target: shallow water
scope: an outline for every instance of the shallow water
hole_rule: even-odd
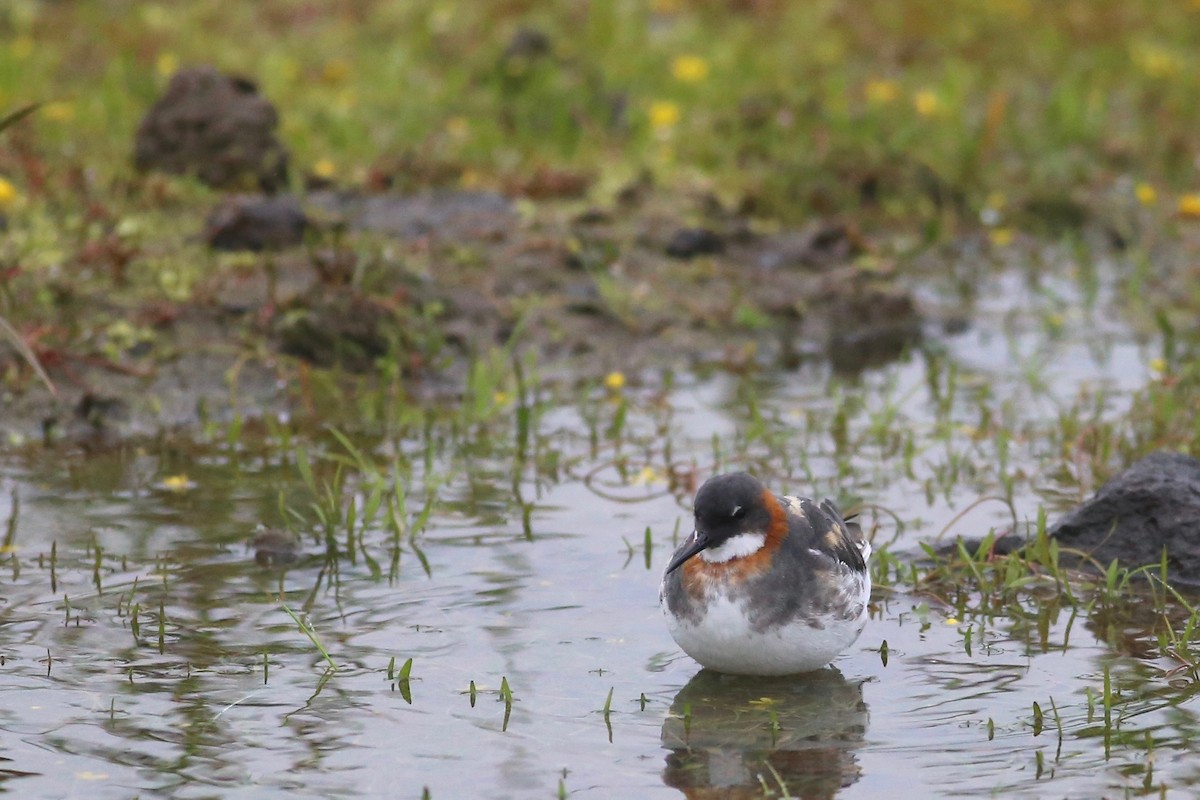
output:
[[[953,336],[933,332],[925,351],[847,382],[817,362],[783,374],[678,379],[668,387],[630,387],[623,433],[609,435],[621,402],[599,395],[589,404],[540,409],[523,459],[513,441],[513,414],[433,440],[419,434],[363,441],[389,489],[394,479],[407,489],[410,526],[431,484],[439,501],[415,541],[389,530],[384,513],[327,538],[293,460],[270,441],[245,444],[159,440],[88,453],[65,448],[4,455],[0,520],[16,517],[0,569],[1,785],[33,796],[350,797],[552,797],[674,797],[717,786],[728,796],[962,796],[1101,796],[1165,786],[1186,793],[1200,778],[1189,759],[1199,727],[1191,682],[1108,642],[1110,628],[1053,599],[965,614],[933,595],[877,587],[871,621],[859,642],[823,673],[773,680],[732,679],[703,672],[671,642],[657,608],[657,580],[676,536],[686,534],[688,488],[668,492],[667,473],[751,465],[782,490],[858,498],[895,514],[865,512],[877,538],[905,561],[919,557],[918,543],[946,532],[977,536],[1036,518],[1039,503],[1056,507],[1076,488],[1051,481],[1046,435],[1059,411],[1083,393],[1105,392],[1104,413],[1121,416],[1156,352],[1122,324],[1104,290],[1086,304],[1070,284],[1053,289],[1008,271],[979,287],[973,326]],[[304,557],[286,571],[261,568],[247,546],[256,523],[287,524],[281,505],[300,510]],[[991,409],[1019,434],[1003,457],[975,429],[981,408]],[[327,453],[346,453],[335,441],[301,435],[318,462],[318,480],[333,480]],[[361,511],[372,484],[363,470],[345,469],[351,482],[341,497]],[[281,605],[310,621],[338,668],[335,673]],[[913,431],[912,470],[902,470],[893,430]],[[1106,726],[1101,703],[1106,669],[1117,695]],[[408,682],[388,675],[391,659],[414,659]],[[1001,491],[1008,476],[1012,503],[970,503]],[[834,416],[847,407],[845,441],[829,434]],[[954,396],[943,394],[951,364],[958,375]],[[1070,309],[1048,332],[1039,321]],[[163,479],[186,474],[169,490]]]

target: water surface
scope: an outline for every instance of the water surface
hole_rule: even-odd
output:
[[[877,588],[866,633],[831,669],[772,681],[727,678],[702,671],[672,644],[657,608],[657,580],[677,537],[688,532],[689,473],[699,480],[718,468],[753,467],[778,489],[864,502],[869,528],[903,562],[921,558],[918,541],[1024,527],[1044,505],[1057,510],[1085,488],[1056,479],[1056,416],[1084,396],[1113,419],[1129,412],[1130,395],[1148,380],[1154,342],[1140,340],[1113,309],[1112,275],[1090,294],[1012,269],[977,286],[970,326],[952,335],[932,328],[925,346],[898,362],[847,379],[816,360],[789,372],[643,378],[618,396],[599,390],[574,406],[543,390],[523,444],[510,407],[476,423],[355,437],[378,479],[329,434],[294,431],[312,459],[317,487],[339,480],[342,518],[328,534],[320,521],[323,499],[301,480],[296,455],[268,436],[237,443],[165,437],[90,452],[71,446],[6,454],[1,462],[0,519],[14,519],[0,570],[1,783],[31,796],[318,797],[555,797],[676,797],[716,786],[728,796],[1098,796],[1196,784],[1194,684],[1168,663],[1134,656],[1141,629],[1111,643],[1112,628],[1046,590],[1042,599],[992,610],[900,586]],[[293,528],[305,554],[287,570],[260,568],[247,545],[258,523]],[[401,533],[387,523],[387,502],[364,524],[362,510],[376,485],[405,496]],[[979,431],[984,410],[1015,433],[1004,446]],[[314,625],[336,672],[283,608]],[[437,499],[423,529],[419,515],[430,492]],[[1102,708],[1106,670],[1116,704]],[[411,676],[400,682],[395,671],[411,657]],[[359,520],[344,522],[352,498]]]

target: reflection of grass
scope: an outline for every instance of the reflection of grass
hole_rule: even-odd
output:
[[[488,547],[485,536],[516,537],[522,503],[543,503],[546,490],[572,483],[633,502],[673,494],[685,507],[696,487],[687,480],[710,470],[716,460],[731,466],[751,465],[784,490],[873,497],[873,485],[897,484],[917,499],[890,514],[866,506],[859,515],[866,530],[878,525],[873,573],[882,605],[895,596],[921,599],[913,620],[920,626],[954,624],[968,659],[985,659],[997,642],[1076,652],[1088,646],[1053,642],[1046,632],[1094,620],[1098,638],[1119,649],[1132,624],[1127,614],[1140,605],[1152,612],[1139,639],[1148,648],[1147,671],[1169,658],[1178,680],[1193,675],[1196,617],[1184,601],[1161,585],[1161,565],[1135,572],[1110,564],[1088,576],[1067,568],[1064,550],[1044,535],[1048,513],[1034,521],[1035,544],[1021,554],[997,555],[990,535],[979,548],[961,545],[917,561],[885,544],[899,521],[927,539],[938,532],[920,523],[921,491],[928,483],[936,506],[967,493],[997,500],[994,505],[958,503],[972,513],[992,507],[1005,525],[1014,507],[1012,493],[1028,498],[1044,457],[1041,425],[1057,429],[1062,420],[1014,419],[996,395],[1012,385],[968,374],[932,357],[913,385],[892,385],[873,375],[845,382],[829,379],[799,400],[771,373],[724,374],[715,408],[733,423],[731,431],[715,436],[681,408],[674,393],[637,378],[576,383],[535,380],[531,364],[507,350],[483,361],[462,400],[423,408],[387,394],[389,387],[344,389],[334,430],[281,421],[277,427],[247,424],[236,439],[214,436],[194,453],[197,462],[218,463],[237,455],[247,497],[264,487],[245,465],[253,453],[276,465],[265,478],[266,493],[280,492],[297,527],[334,540],[304,609],[327,618],[342,589],[401,576],[370,566],[401,546],[428,548],[438,582],[455,580],[447,548]],[[1083,721],[1083,696],[1024,697],[1014,713],[998,711],[995,721],[978,718],[979,734],[1039,731],[1045,770],[1054,770],[1054,732],[1068,740],[1092,735],[1099,751],[1105,724],[1112,754],[1137,758],[1153,745],[1133,727],[1147,694],[1130,687],[1127,669],[1114,664],[1106,686],[1098,671],[1070,684],[1095,696],[1095,723]],[[181,630],[196,624],[186,599],[164,609],[157,581],[130,589],[132,634],[153,633],[144,610],[158,606],[160,648],[167,615]],[[668,520],[656,524],[656,543],[637,504],[617,528],[642,532],[646,568],[660,568],[669,548]],[[412,660],[392,659],[386,670],[400,698],[420,709],[445,698],[413,694]],[[516,694],[505,676],[497,688],[465,689],[472,707],[481,691],[501,705],[484,705],[509,727]],[[755,718],[766,740],[788,737],[788,717],[768,706]],[[911,668],[913,653],[882,643],[878,658],[891,673]],[[298,608],[288,614],[328,663],[334,661]],[[480,543],[445,540],[464,519],[481,532]],[[612,688],[602,706],[606,728],[630,725],[629,715],[612,714]],[[1187,694],[1164,689],[1149,699],[1165,708]],[[695,723],[690,705],[682,707],[680,726],[689,735]],[[165,653],[182,658],[185,641],[166,638]],[[880,642],[878,625],[864,633],[863,651]],[[784,776],[764,774],[770,791],[783,791]],[[383,409],[388,402],[398,407],[374,416],[358,416],[360,407]],[[425,665],[430,675],[450,662],[437,655]],[[619,531],[611,531],[613,558],[620,559]],[[913,420],[914,399],[929,418]],[[543,520],[544,506],[532,505],[535,524]],[[405,579],[422,575],[414,558]],[[526,715],[542,713],[529,696]],[[70,624],[80,617],[76,602]]]
[[[1167,564],[1165,552],[1161,563],[1131,568],[1114,561],[1107,565],[1096,564],[1086,553],[1060,548],[1057,540],[1047,535],[1044,515],[1028,545],[1017,551],[1003,554],[994,551],[994,533],[969,548],[961,539],[955,548],[939,551],[923,544],[927,560],[922,564],[903,564],[883,545],[873,557],[873,579],[877,587],[888,592],[916,592],[937,598],[951,623],[962,626],[964,651],[970,656],[977,624],[979,642],[996,616],[1016,621],[1028,617],[1030,608],[1036,611],[1041,626],[1062,613],[1087,615],[1097,627],[1097,636],[1115,642],[1134,634],[1142,646],[1177,664],[1170,672],[1186,672],[1196,678],[1200,655],[1193,640],[1200,624],[1200,609],[1167,581]],[[880,652],[886,666],[886,642]]]

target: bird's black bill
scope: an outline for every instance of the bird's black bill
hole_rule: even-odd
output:
[[[665,574],[669,574],[678,568],[688,560],[709,546],[710,542],[707,536],[696,530],[681,549],[677,551],[668,565]]]

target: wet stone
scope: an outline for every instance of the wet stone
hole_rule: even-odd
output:
[[[128,421],[130,416],[128,403],[121,398],[102,395],[88,391],[83,394],[75,407],[75,416],[81,421],[97,429],[103,428],[115,423],[123,423]]]
[[[1161,563],[1164,546],[1167,552],[1169,579],[1181,583],[1200,586],[1200,461],[1177,452],[1155,452],[1111,478],[1095,495],[1056,523],[1048,532],[1064,546],[1085,552],[1103,567],[1117,559],[1121,565],[1130,568]]]
[[[253,251],[276,250],[300,244],[309,225],[308,219],[297,200],[290,196],[268,197],[240,196],[226,199],[210,213],[205,226],[204,238],[213,249],[231,251]]]
[[[675,232],[666,246],[667,255],[679,259],[688,259],[703,255],[711,255],[723,252],[725,248],[724,241],[720,235],[708,228],[682,228]]]
[[[256,529],[255,535],[250,544],[253,550],[256,563],[265,568],[287,566],[296,562],[299,558],[301,551],[299,538],[293,533],[289,531],[269,528],[260,524]]]
[[[274,134],[279,120],[275,107],[259,93],[256,85],[248,79],[222,74],[211,65],[179,70],[173,75],[165,92],[142,119],[136,135],[134,161],[138,170],[156,170],[176,174],[193,174],[201,181],[216,188],[236,188],[255,183],[265,191],[274,191],[286,184],[288,155]]]
[[[605,313],[605,307],[603,298],[599,290],[593,282],[576,282],[566,286],[563,293],[566,300],[566,307],[572,314],[601,315]]]
[[[576,215],[572,220],[574,224],[586,226],[607,224],[613,222],[613,217],[611,213],[600,208],[594,207],[588,207]]]
[[[552,49],[552,42],[548,35],[538,29],[528,26],[517,29],[506,46],[503,56],[504,61],[508,62],[514,59],[534,59],[549,55]]]

